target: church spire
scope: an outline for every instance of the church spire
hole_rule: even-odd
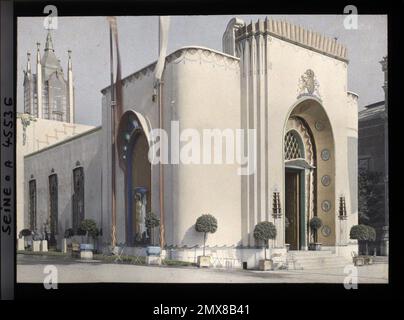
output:
[[[31,65],[30,56],[30,52],[27,52],[27,63],[26,68],[26,72],[29,76],[31,73]]]
[[[50,50],[54,52],[53,43],[50,30],[49,28],[46,40],[45,49],[45,51],[49,51]]]

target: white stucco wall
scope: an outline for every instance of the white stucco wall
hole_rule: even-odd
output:
[[[17,128],[16,147],[17,145],[16,155],[17,171],[16,169],[17,205],[17,233],[24,228],[28,228],[29,221],[24,219],[25,201],[25,192],[29,192],[24,187],[27,178],[24,175],[24,156],[28,154],[50,146],[54,144],[91,129],[95,127],[79,124],[74,124],[51,120],[36,118],[27,125],[25,130],[26,134],[26,139],[24,144],[23,141],[24,127],[22,124],[21,116],[26,117],[27,115],[17,114]]]
[[[191,128],[196,129],[202,135],[202,129],[233,129],[240,128],[240,107],[238,59],[207,49],[195,47],[180,49],[168,57],[163,79],[164,83],[163,91],[164,126],[171,140],[171,120],[179,120],[180,133],[183,129]],[[182,246],[201,245],[203,236],[196,233],[193,226],[198,216],[209,212],[218,219],[219,229],[216,233],[208,237],[207,245],[237,245],[241,237],[240,224],[240,179],[237,173],[238,165],[216,165],[181,164],[177,165],[164,165],[165,189],[164,201],[165,207],[165,235],[167,245]],[[158,127],[158,104],[152,101],[153,85],[153,67],[146,67],[125,80],[124,89],[124,110],[134,110],[153,128]],[[103,156],[105,164],[104,175],[109,177],[104,183],[104,222],[110,217],[111,198],[110,171],[110,131],[109,92],[105,89],[103,101],[103,127],[108,129],[104,131],[103,148]],[[125,238],[124,185],[124,178],[121,170],[117,166],[117,214],[118,242],[123,242]],[[158,165],[153,165],[152,170],[152,210],[159,214],[159,176]],[[222,84],[226,84],[225,90]],[[181,146],[188,142],[184,141]]]
[[[26,178],[24,182],[25,189],[24,193],[24,197],[26,205],[25,216],[25,221],[29,222],[28,213],[29,193],[28,184],[31,179],[36,179],[37,201],[37,227],[40,231],[50,214],[49,209],[49,183],[48,178],[52,173],[57,174],[58,182],[58,238],[62,237],[66,229],[72,227],[72,205],[73,183],[73,169],[81,165],[84,170],[84,192],[85,206],[84,210],[86,219],[94,219],[98,226],[102,226],[102,199],[100,196],[102,193],[102,164],[100,154],[100,142],[102,130],[98,127],[36,152],[26,155],[24,159],[25,163],[24,173]]]

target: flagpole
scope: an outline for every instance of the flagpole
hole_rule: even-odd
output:
[[[164,170],[162,162],[163,156],[164,155],[163,150],[163,142],[160,145],[160,161],[159,166],[160,188],[160,244],[161,250],[163,250],[165,243],[164,217]],[[161,79],[158,83],[158,94],[159,116],[159,127],[161,131],[163,128],[163,118],[162,97],[162,76]],[[158,47],[158,53],[160,56],[161,44],[161,22],[159,16],[159,20]]]
[[[112,247],[116,247],[116,188],[115,155],[115,97],[114,86],[113,63],[113,50],[112,29],[110,24],[110,63],[111,85],[111,167],[111,187],[112,191],[111,208],[112,215],[111,238],[111,243]]]

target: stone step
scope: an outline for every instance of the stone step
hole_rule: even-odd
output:
[[[312,251],[308,250],[301,250],[291,251],[291,249],[288,253],[289,255],[300,256],[307,256],[305,255],[311,256],[328,255],[333,255],[333,252],[329,250]]]
[[[319,267],[334,267],[345,266],[351,264],[353,264],[348,261],[344,261],[342,262],[324,263],[304,263],[296,262],[296,266],[297,265],[306,269],[306,268]],[[289,265],[293,265],[293,263],[289,263]]]
[[[337,256],[328,256],[314,257],[310,257],[306,256],[308,257],[289,257],[288,259],[292,260],[305,261],[327,261],[329,260],[334,261],[339,259],[340,260],[344,259],[345,261],[345,258]]]
[[[335,255],[329,251],[301,251],[296,254],[293,252],[289,252],[288,257],[288,268],[291,270],[311,270],[325,268],[341,268],[347,265],[352,264],[352,261],[343,257]]]

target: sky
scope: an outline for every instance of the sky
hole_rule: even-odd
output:
[[[110,77],[109,52],[109,27],[105,17],[58,17],[58,28],[52,31],[54,48],[66,75],[67,67],[67,50],[72,50],[73,75],[75,90],[75,101],[76,123],[94,125],[101,125],[101,102],[102,96],[100,90],[109,85]],[[333,38],[337,37],[339,42],[347,46],[349,63],[348,68],[348,90],[358,93],[360,110],[364,106],[384,99],[383,85],[384,77],[379,61],[387,54],[387,15],[359,15],[358,20],[358,29],[345,29],[343,23],[345,16],[341,15],[236,15],[247,22],[263,19],[267,16],[279,20],[285,20]],[[117,18],[123,77],[131,74],[156,60],[158,55],[158,16],[122,16]],[[179,48],[192,45],[203,46],[222,51],[222,36],[230,19],[236,16],[212,15],[210,16],[172,16],[171,20],[167,53],[171,53]],[[17,111],[23,112],[23,71],[26,66],[27,52],[31,52],[32,70],[36,73],[35,59],[36,55],[36,43],[40,41],[42,55],[47,32],[43,25],[44,17],[19,17],[17,27]]]

